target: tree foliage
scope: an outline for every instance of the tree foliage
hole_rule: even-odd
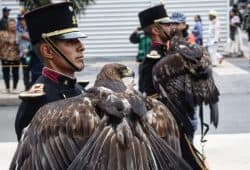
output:
[[[30,9],[36,8],[41,6],[44,5],[52,3],[52,0],[19,0],[20,4],[25,7],[25,8]],[[63,0],[66,2],[72,2],[74,5],[74,9],[75,7],[76,12],[78,12],[85,9],[85,7],[91,3],[92,3],[96,0]]]

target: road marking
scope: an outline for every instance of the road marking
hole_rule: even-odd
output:
[[[249,72],[242,69],[241,68],[234,65],[226,61],[222,61],[224,62],[216,67],[213,67],[213,70],[216,74],[221,75],[237,75],[241,74],[246,75],[244,74],[249,74]]]

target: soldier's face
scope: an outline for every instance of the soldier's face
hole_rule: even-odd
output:
[[[162,24],[163,26],[164,31],[169,35],[170,35],[171,27],[171,23],[166,23],[168,24]]]
[[[67,58],[70,62],[76,66],[79,70],[82,70],[84,67],[84,55],[83,53],[85,49],[85,47],[83,43],[80,39],[69,39],[67,40],[58,40],[55,42],[57,46],[61,51]],[[63,57],[59,56],[56,57],[56,58],[59,65],[61,65],[61,67],[64,67],[63,73],[68,70],[69,71],[71,71],[72,68],[74,72],[75,71],[69,63],[67,63]]]
[[[169,40],[170,30],[171,24],[167,23],[168,24],[161,24],[161,26],[164,31],[165,32],[160,31],[160,36],[163,42],[167,42],[165,41]]]

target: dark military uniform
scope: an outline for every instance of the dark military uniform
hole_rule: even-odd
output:
[[[27,92],[20,93],[20,97],[22,100],[22,102],[18,110],[18,111],[15,122],[15,128],[18,140],[20,139],[22,132],[23,128],[24,128],[28,125],[39,108],[44,105],[51,102],[58,100],[76,96],[81,94],[84,90],[84,87],[77,83],[76,79],[72,79],[47,68],[44,68],[43,71],[42,75],[41,75],[33,86],[37,88],[31,88],[31,90]],[[44,86],[40,89],[38,89],[42,86]]]
[[[141,74],[142,84],[144,88],[144,93],[145,91],[146,95],[152,97],[157,98],[158,96],[155,89],[153,84],[152,71],[153,67],[160,59],[166,55],[167,49],[165,44],[161,44],[156,42],[152,42],[152,44],[148,54],[147,55],[142,65]],[[165,6],[161,4],[144,10],[139,13],[138,15],[142,29],[146,28],[149,26],[154,24],[160,26],[159,24],[166,24],[170,22],[170,20],[164,7]]]
[[[74,12],[72,3],[64,2],[66,3],[62,3],[47,5],[37,9],[32,10],[24,15],[32,45],[34,45],[42,41],[46,43],[53,51],[56,54],[68,63],[68,66],[73,68],[75,71],[79,71],[82,69],[77,67],[57,46],[54,40],[64,40],[71,39],[86,38],[85,34],[81,33],[78,27],[77,20]],[[42,74],[37,80],[30,90],[26,92],[20,93],[19,97],[23,100],[18,110],[15,123],[15,128],[18,140],[20,140],[23,129],[28,125],[39,108],[46,104],[54,101],[71,97],[76,96],[82,93],[84,89],[80,84],[76,83],[76,79],[73,79],[68,77],[62,73],[59,73],[46,67],[43,68]],[[86,83],[81,83],[85,86],[86,86]],[[79,49],[79,52],[83,51]]]
[[[157,93],[154,87],[153,82],[152,71],[153,67],[160,59],[166,55],[167,50],[165,45],[158,43],[152,43],[149,54],[147,54],[147,56],[142,65],[142,72],[141,76],[144,88],[145,93],[149,96],[157,98]]]

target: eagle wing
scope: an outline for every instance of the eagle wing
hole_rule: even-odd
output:
[[[167,142],[170,147],[179,155],[181,155],[180,140],[180,136],[178,126],[176,121],[169,109],[162,103],[156,99],[148,98],[146,100],[148,110],[144,117],[146,122],[152,127],[157,134],[158,135]]]
[[[168,132],[172,133],[171,125],[177,128],[177,124],[173,121],[172,124],[167,120],[168,116],[162,115],[167,112],[164,107],[160,109],[155,106],[151,106],[151,110],[147,110],[148,108],[147,104],[154,105],[161,104],[154,100],[154,104],[149,98],[145,103],[145,99],[138,95],[129,93],[118,93],[120,94],[115,94],[123,104],[124,108],[120,107],[123,117],[116,118],[104,115],[103,120],[110,122],[103,126],[99,126],[95,132],[69,167],[69,170],[78,169],[90,169],[88,170],[97,169],[103,170],[110,169],[108,170],[125,169],[143,169],[147,170],[152,169],[171,169],[169,168],[184,170],[191,169],[187,163],[181,158],[181,154],[179,152],[179,140],[168,139]],[[154,121],[159,121],[159,123],[151,121],[153,119],[152,116],[156,117]],[[158,108],[161,112],[157,112]],[[161,107],[165,106],[162,103]]]
[[[153,129],[147,124],[135,123],[131,124],[130,120],[123,118],[119,124],[115,127],[110,125],[104,127],[99,130],[95,131],[95,133],[90,139],[77,156],[68,169],[70,170],[81,169],[85,169],[92,170],[96,169],[103,170],[131,169],[135,170],[166,169],[187,170],[191,169],[189,165],[177,154],[173,151],[165,141],[157,135]]]
[[[219,92],[214,82],[210,65],[209,57],[205,49],[197,45],[193,47],[196,51],[200,51],[197,56],[189,56],[190,50],[188,46],[180,41],[176,40],[173,44],[179,47],[173,47],[171,53],[162,59],[154,66],[153,71],[153,79],[154,85],[156,89],[160,94],[163,99],[163,101],[177,116],[179,120],[181,119],[184,124],[187,124],[186,128],[191,126],[189,122],[184,120],[185,119],[182,114],[190,115],[191,116],[194,114],[196,106],[201,106],[204,102],[204,104],[208,104],[211,108],[211,121],[216,128],[218,124],[218,114],[217,103],[219,99]],[[200,56],[201,52],[203,55]]]
[[[161,103],[155,100],[148,98],[144,98],[140,93],[128,89],[122,92],[116,92],[110,89],[103,87],[94,87],[87,90],[85,94],[76,97],[54,102],[40,108],[38,112],[23,134],[9,169],[99,169],[104,170],[111,169],[175,169],[186,170],[191,169],[187,163],[181,157],[179,146],[179,135],[177,125],[173,118],[165,106]]]
[[[155,99],[149,97],[145,97],[139,92],[134,90],[132,91],[127,90],[127,97],[134,113],[140,115],[142,124],[143,123],[147,123],[155,132],[158,136],[165,140],[170,147],[179,155],[181,155],[180,142],[180,136],[178,127],[177,123],[170,110],[161,102]]]
[[[88,97],[82,95],[80,96],[51,103],[41,108],[33,119],[31,123],[26,129],[18,145],[18,147],[11,164],[10,169],[14,169],[17,167],[23,169],[66,169],[95,130],[99,123],[100,119]]]

